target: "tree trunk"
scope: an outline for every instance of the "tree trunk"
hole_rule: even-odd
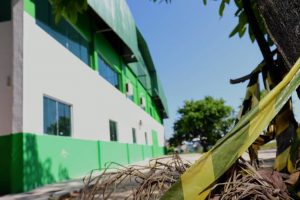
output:
[[[283,74],[278,70],[283,65],[289,70],[300,57],[300,0],[257,0],[259,11],[263,18],[269,35],[274,42],[280,54],[277,59],[279,68],[274,69],[275,74]],[[276,117],[274,121],[281,121],[276,124],[280,127],[276,133],[277,147],[277,158],[280,162],[275,163],[275,168],[280,171],[283,169],[284,165],[279,163],[283,161],[283,157],[278,156],[284,150],[290,148],[288,157],[285,158],[287,163],[287,158],[295,166],[299,157],[299,147],[300,141],[297,135],[297,131],[298,125],[295,119],[292,111],[289,107],[289,102],[285,106]],[[282,128],[283,122],[288,125],[284,131]],[[300,99],[300,88],[297,89],[298,96]],[[287,119],[287,114],[283,115],[285,113],[289,113],[290,119]],[[287,164],[287,170],[290,171]],[[280,62],[283,58],[284,62]]]
[[[283,57],[287,66],[288,66],[290,69],[300,56],[300,0],[257,0],[260,13],[264,19],[266,24],[267,30],[272,39],[275,43],[279,51]]]

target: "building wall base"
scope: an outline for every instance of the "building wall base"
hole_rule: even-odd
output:
[[[149,145],[127,144],[115,142],[94,141],[78,139],[67,137],[34,134],[30,133],[18,133],[0,137],[0,156],[2,163],[0,166],[0,194],[16,193],[28,191],[44,185],[71,179],[83,177],[89,174],[92,169],[103,169],[110,162],[114,162],[122,164],[128,164],[146,159],[147,158],[152,158],[164,155],[164,147],[153,145]]]

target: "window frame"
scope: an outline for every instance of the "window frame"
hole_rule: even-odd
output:
[[[132,128],[132,142],[133,144],[137,144],[137,137],[136,132],[136,128]]]
[[[36,8],[35,7],[35,12],[36,24],[46,32],[50,36],[57,42],[62,46],[69,52],[87,66],[91,67],[92,63],[92,59],[91,57],[93,51],[91,41],[83,34],[81,30],[82,28],[77,25],[72,23],[62,16],[62,18],[59,23],[55,23],[55,16],[52,11],[52,5],[47,1],[38,1],[34,3]],[[71,47],[75,44],[78,46],[78,51]],[[87,55],[87,60],[85,55],[82,53],[86,51],[82,49],[86,49]]]
[[[99,76],[100,76],[108,82],[115,88],[119,90],[121,90],[122,81],[121,76],[121,72],[120,70],[115,68],[114,66],[113,68],[113,65],[109,63],[101,53],[97,51],[97,68],[99,69],[97,69]],[[118,82],[117,86],[114,85],[101,74],[100,71],[101,66],[99,64],[99,59],[101,59],[106,66],[110,68],[113,72],[115,72],[117,76],[117,80]]]
[[[146,130],[144,133],[145,140],[145,144],[148,145],[149,145],[148,136],[148,134]]]
[[[118,126],[118,122],[110,119],[109,122],[109,131],[110,141],[113,142],[118,142],[119,141]],[[115,134],[117,134],[115,136],[116,140],[112,140],[111,124],[111,123],[115,124],[115,128],[116,132]]]
[[[73,114],[73,104],[67,102],[59,99],[55,97],[45,94],[43,94],[43,134],[50,135],[52,135],[53,134],[49,134],[45,132],[45,127],[44,110],[44,98],[47,98],[56,102],[56,116],[58,113],[58,103],[61,103],[67,106],[69,106],[70,110],[70,135],[68,136],[61,135],[57,133],[58,134],[53,135],[54,136],[60,136],[69,137],[73,137],[73,126],[74,122],[73,124],[74,119]]]

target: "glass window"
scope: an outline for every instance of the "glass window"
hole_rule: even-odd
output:
[[[44,105],[44,133],[51,135],[70,136],[71,136],[71,106],[54,100],[47,97],[44,97],[43,103]]]
[[[50,3],[47,1],[35,1],[36,11],[37,24],[56,40],[58,42],[66,48],[82,61],[88,65],[90,64],[90,56],[89,58],[90,51],[90,47],[89,43],[85,39],[72,25],[62,18],[58,25],[55,21],[55,19]]]
[[[130,82],[127,82],[125,85],[126,96],[131,100],[134,101],[134,97],[135,89],[134,85]]]
[[[104,60],[99,54],[98,57],[98,71],[100,75],[101,76],[105,79],[115,87],[118,89],[119,89],[119,77],[118,73],[111,68]]]
[[[59,135],[68,136],[72,135],[71,134],[71,117],[70,106],[67,105],[62,103],[58,102],[58,128],[59,126],[58,133]]]
[[[145,144],[148,145],[148,135],[146,131],[145,134]]]
[[[89,43],[74,29],[71,25],[67,23],[68,24],[64,27],[68,27],[67,30],[68,31],[67,38],[67,42],[65,46],[75,55],[88,65],[90,64],[89,53],[90,49],[89,48]]]
[[[117,125],[117,122],[111,120],[109,121],[110,135],[110,140],[113,141],[118,141]]]
[[[134,101],[134,96],[133,95],[129,95],[128,98],[132,101]]]
[[[53,100],[46,97],[44,97],[44,133],[50,134],[53,135],[57,135],[57,124],[58,126],[57,119],[57,109],[56,102]]]
[[[132,133],[133,143],[137,143],[136,136],[136,129],[134,128],[132,128]]]

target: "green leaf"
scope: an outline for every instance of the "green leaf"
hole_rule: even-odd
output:
[[[269,46],[273,46],[274,44],[274,43],[270,36],[268,35],[267,34],[267,39]]]
[[[221,16],[222,17],[224,12],[225,6],[226,1],[225,3],[226,0],[222,0],[222,1],[219,8],[219,16]]]
[[[237,17],[238,17],[243,10],[243,8],[238,8],[234,15]]]
[[[55,16],[55,22],[57,25],[60,21],[62,17],[63,16],[59,13],[56,13]]]
[[[238,8],[243,8],[242,3],[242,1],[240,0],[235,0],[235,3]]]
[[[67,18],[75,24],[78,18],[78,14],[82,13],[87,10],[88,6],[87,4],[87,0],[78,0],[74,1],[66,0],[49,0],[53,8],[53,12],[55,16],[55,22],[58,23],[61,19],[61,17],[63,17]]]
[[[235,28],[232,31],[229,36],[230,37],[231,37],[238,33],[239,35],[239,37],[241,37],[245,34],[247,22],[248,22],[247,19],[247,17],[244,11],[245,10],[243,10],[238,17],[239,17],[239,21]]]
[[[203,4],[206,5],[207,5],[207,0],[203,0]]]
[[[251,27],[249,25],[248,28],[248,33],[251,41],[253,44],[256,39],[254,35]]]
[[[222,0],[222,1],[219,8],[219,15],[222,17],[224,13],[225,5],[230,3],[230,0]]]
[[[229,36],[230,38],[234,36],[235,34],[239,32],[239,27],[240,29],[239,24],[236,25],[236,26],[232,31]]]
[[[244,11],[240,13],[239,18],[239,24],[240,28],[243,28],[246,24],[248,21],[245,11],[243,10]]]
[[[239,29],[239,36],[240,38],[243,37],[244,33],[245,35],[246,30],[246,26],[245,25]]]

